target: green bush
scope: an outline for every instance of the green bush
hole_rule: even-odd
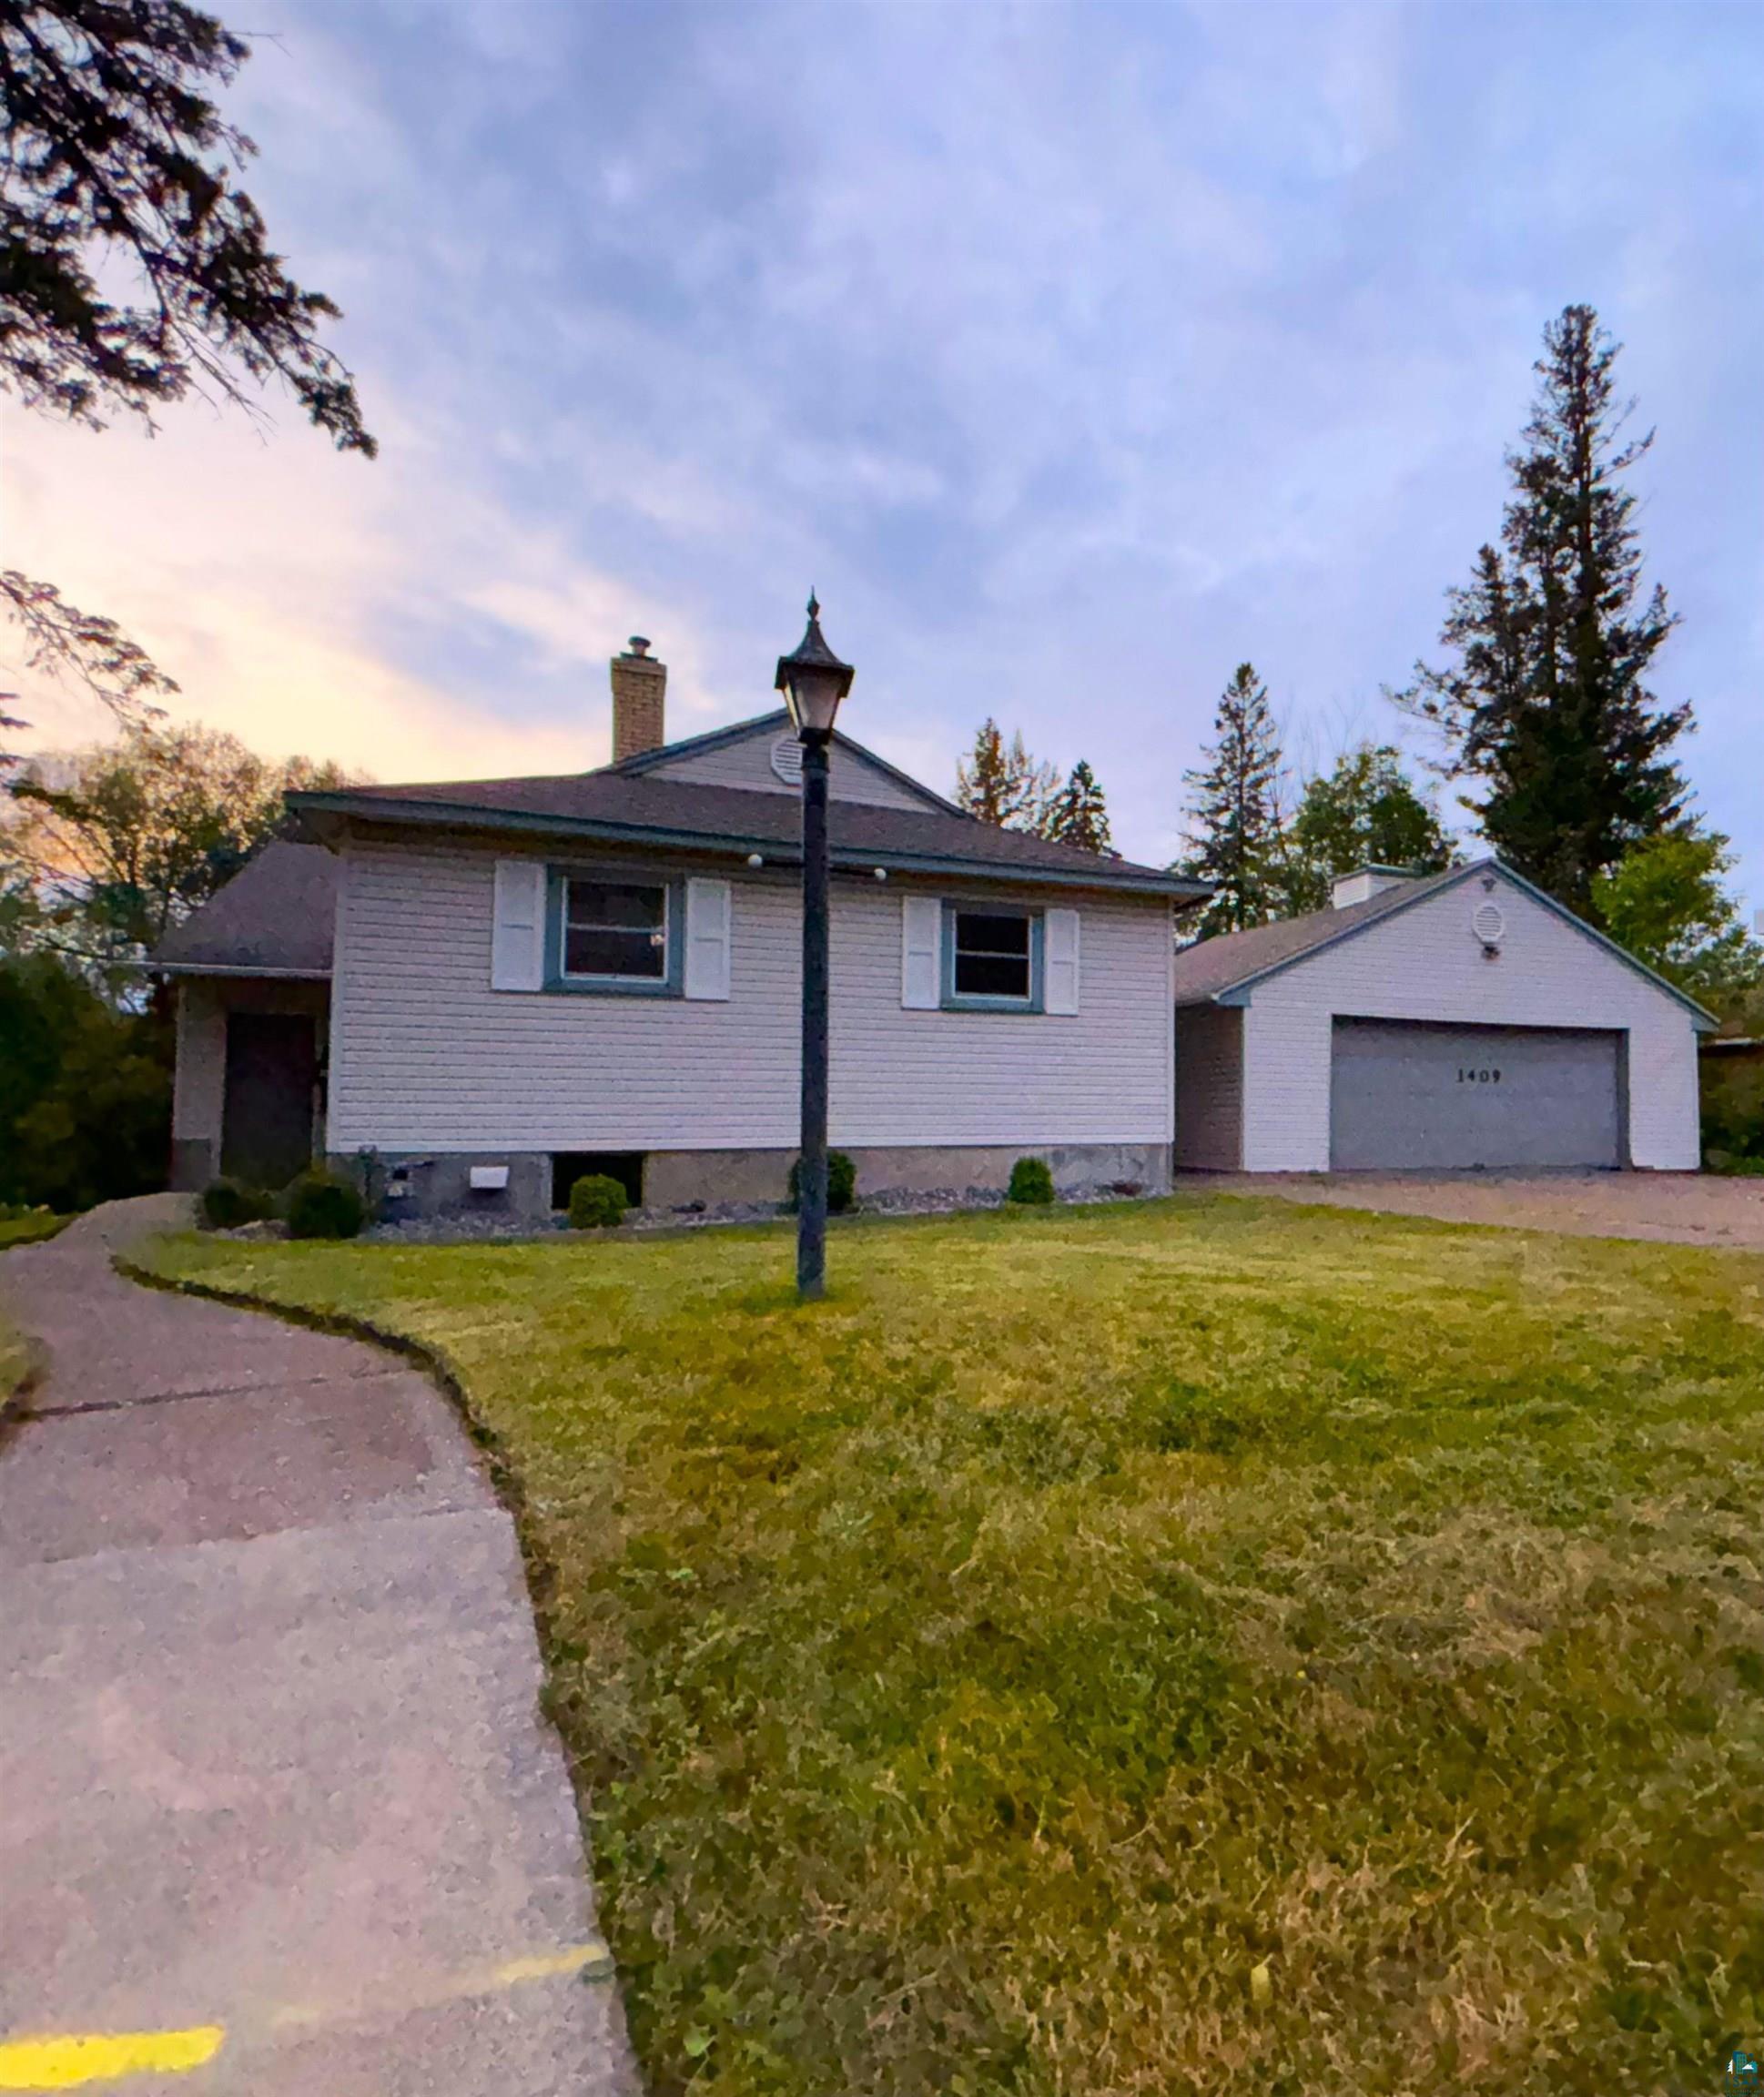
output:
[[[1045,1160],[1026,1155],[1017,1160],[1012,1166],[1008,1190],[1008,1200],[1013,1203],[1026,1205],[1047,1205],[1054,1202],[1055,1190],[1050,1169]]]
[[[1702,1141],[1706,1162],[1713,1170],[1731,1170],[1729,1160],[1764,1159],[1764,1065],[1721,1055],[1704,1055],[1700,1061]]]
[[[606,1174],[587,1174],[576,1180],[570,1191],[568,1216],[572,1229],[614,1228],[622,1222],[628,1202],[627,1191],[623,1182]]]
[[[271,1196],[227,1176],[212,1180],[202,1191],[201,1207],[205,1221],[211,1229],[227,1230],[268,1218],[274,1212]]]
[[[829,1151],[827,1160],[828,1211],[835,1214],[844,1213],[853,1206],[856,1197],[857,1172],[855,1162],[848,1154],[836,1150]],[[794,1212],[800,1205],[800,1157],[790,1166],[787,1185],[787,1207]]]
[[[156,1005],[137,1014],[114,1008],[87,981],[46,954],[0,957],[0,1200],[66,1212],[163,1188],[170,1130],[172,1033],[167,1011]]]
[[[361,1197],[351,1182],[317,1169],[300,1176],[292,1184],[288,1196],[286,1214],[290,1239],[346,1239],[355,1237],[364,1225],[365,1211]]]

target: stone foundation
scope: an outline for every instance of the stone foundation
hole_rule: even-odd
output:
[[[1048,1160],[1059,1190],[1130,1181],[1151,1194],[1170,1190],[1171,1150],[1167,1144],[1001,1147],[897,1147],[852,1149],[860,1202],[865,1193],[976,1188],[1004,1189],[1016,1159],[1029,1154]],[[450,1215],[534,1219],[550,1216],[553,1153],[502,1151],[468,1154],[431,1151],[378,1154],[372,1162],[380,1215],[386,1221]],[[644,1157],[644,1200],[650,1208],[784,1199],[794,1150],[649,1150]],[[508,1168],[506,1190],[475,1192],[469,1184],[473,1165]],[[331,1168],[360,1182],[361,1160],[353,1155],[332,1155]]]

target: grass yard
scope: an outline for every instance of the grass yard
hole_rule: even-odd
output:
[[[1252,1201],[1196,1199],[1129,1208],[861,1225],[832,1234],[830,1300],[796,1310],[785,1232],[447,1249],[173,1242],[157,1256],[180,1274],[385,1322],[442,1351],[518,1476],[544,1604],[555,1710],[583,1782],[603,1910],[643,2062],[660,2096],[1271,2093],[1716,2091],[1728,2044],[1764,2037],[1764,1262],[1739,1254],[1505,1233]]]
[[[56,1213],[45,1208],[15,1207],[0,1204],[0,1251],[43,1241],[54,1236],[72,1220],[69,1216]]]

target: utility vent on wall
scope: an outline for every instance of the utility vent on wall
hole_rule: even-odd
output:
[[[1476,907],[1472,917],[1472,929],[1475,937],[1485,947],[1494,948],[1498,947],[1504,936],[1505,927],[1504,915],[1498,905],[1492,901],[1485,901]]]
[[[802,773],[802,745],[792,734],[777,737],[771,747],[770,758],[771,768],[779,779],[793,788],[800,787]]]

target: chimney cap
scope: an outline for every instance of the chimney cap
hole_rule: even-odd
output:
[[[640,657],[645,656],[651,644],[649,637],[633,634],[628,641],[628,651],[631,654]]]

